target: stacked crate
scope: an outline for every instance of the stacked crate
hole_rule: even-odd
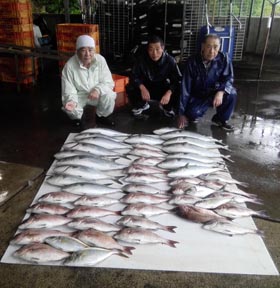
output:
[[[33,31],[32,8],[30,0],[0,0],[0,42],[6,44],[29,47],[34,47],[34,35]],[[9,82],[16,82],[16,62],[13,54],[7,55],[0,57],[0,81]],[[20,80],[19,78],[20,83],[27,84],[33,82],[34,78],[37,75],[38,69],[37,63],[35,63],[35,75],[32,72],[32,58],[30,57],[19,56],[18,64]]]
[[[100,53],[99,36],[99,29],[98,25],[92,24],[85,24],[67,23],[65,24],[58,24],[56,27],[57,49],[60,52],[75,53],[76,49],[76,40],[78,36],[83,35],[88,35],[92,37],[95,41],[95,46],[96,53]],[[60,69],[61,71],[66,61],[61,61],[59,63]]]
[[[124,76],[116,74],[112,74],[112,77],[115,83],[114,90],[117,94],[117,95],[115,103],[115,109],[118,109],[128,104],[128,100],[125,88],[129,81],[129,78],[126,76]]]

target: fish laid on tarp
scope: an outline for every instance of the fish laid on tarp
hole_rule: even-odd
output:
[[[153,204],[159,204],[167,201],[170,197],[166,195],[157,195],[140,192],[133,192],[135,193],[130,193],[127,195],[123,196],[120,200],[121,203],[132,204],[140,203]]]
[[[154,205],[138,203],[136,204],[131,204],[127,206],[121,211],[121,215],[143,216],[147,216],[148,217],[162,214],[171,212],[170,211],[170,210],[159,207],[158,207]]]
[[[211,220],[227,219],[225,217],[221,216],[214,212],[214,211],[202,208],[196,207],[192,205],[179,205],[178,207],[174,208],[174,211],[180,216],[186,219],[194,222],[203,223],[204,223]]]
[[[228,146],[221,145],[214,142],[207,141],[203,141],[198,139],[187,137],[177,137],[165,141],[162,145],[165,146],[175,144],[187,143],[192,145],[197,146],[201,148],[208,149],[223,149],[229,151],[229,150]]]
[[[232,198],[233,197],[220,196],[216,196],[218,197],[213,197],[200,200],[195,203],[194,206],[207,209],[214,209],[218,207],[227,203],[231,202]]]
[[[75,238],[76,237],[83,242],[90,246],[94,246],[111,250],[117,250],[120,252],[126,253],[128,254],[132,254],[131,250],[136,249],[133,247],[120,245],[114,238],[107,234],[100,231],[97,231],[93,229],[87,229],[89,230],[80,231],[76,233],[75,234]]]
[[[51,228],[64,225],[71,221],[71,219],[67,217],[61,215],[41,214],[36,214],[31,216],[27,219],[22,222],[19,226],[20,229],[39,228]]]
[[[44,242],[48,244],[54,248],[67,252],[74,252],[90,247],[87,245],[81,241],[73,237],[67,236],[52,236],[45,239]]]
[[[174,127],[164,127],[162,128],[161,128],[153,130],[153,133],[157,135],[161,135],[167,133],[178,131],[182,131],[178,128]]]
[[[221,155],[218,157],[208,157],[204,155],[200,155],[195,153],[190,153],[174,152],[176,153],[168,154],[166,157],[166,159],[174,159],[172,158],[179,159],[185,159],[192,160],[200,162],[207,164],[223,164],[225,159],[229,160],[230,155]]]
[[[38,202],[44,202],[58,204],[62,204],[74,202],[76,200],[82,196],[80,195],[68,192],[62,191],[56,191],[54,192],[50,192],[42,195],[38,200]]]
[[[69,208],[65,207],[61,205],[48,203],[36,203],[34,204],[28,208],[26,212],[31,213],[36,213],[40,214],[45,213],[53,215],[62,215],[67,213],[68,211],[69,213]]]
[[[91,138],[93,139],[97,137],[101,137],[109,140],[113,139],[114,141],[123,142],[123,140],[127,138],[129,136],[114,136],[114,137],[106,135],[99,133],[93,133],[87,132],[89,133],[78,133],[78,134],[74,136],[74,139],[77,143],[80,140],[84,139],[88,138],[87,139]]]
[[[202,228],[223,234],[230,235],[230,236],[237,235],[252,234],[263,235],[263,232],[257,229],[252,229],[244,227],[241,226],[236,224],[231,221],[212,220],[208,222],[207,222],[202,225]]]
[[[151,230],[163,230],[175,233],[174,229],[178,227],[174,226],[169,226],[163,225],[155,221],[153,221],[144,217],[140,216],[124,216],[116,222],[119,225],[121,225],[132,228],[141,228]]]
[[[247,183],[241,182],[237,180],[232,178],[230,174],[227,172],[219,172],[217,173],[210,174],[208,175],[204,175],[201,177],[200,178],[204,180],[213,180],[226,184],[237,184],[244,187],[247,187],[248,185]]]
[[[74,218],[93,217],[91,218],[100,217],[104,217],[110,215],[120,215],[120,212],[118,211],[114,211],[97,207],[85,206],[77,206],[69,211],[66,215],[66,216],[70,218]]]
[[[106,128],[91,128],[84,130],[79,133],[81,134],[94,133],[98,133],[104,135],[114,137],[125,136],[129,136],[129,134]]]
[[[130,183],[148,184],[155,183],[163,182],[167,182],[167,178],[165,176],[163,179],[163,177],[151,174],[135,173],[134,174],[130,174],[122,179],[124,181]]]
[[[180,168],[170,171],[167,175],[172,178],[192,177],[196,177],[201,175],[204,174],[209,174],[223,169],[224,168],[216,167],[209,167],[191,166],[186,166],[188,167],[184,167]]]
[[[250,202],[251,203],[262,205],[263,203],[264,202],[256,197],[258,196],[254,197],[248,197],[241,195],[236,194],[234,193],[226,192],[222,191],[224,192],[216,192],[208,196],[211,197],[216,197],[220,196],[225,197],[230,197],[232,198],[231,202],[242,203]]]
[[[76,156],[82,156],[93,157],[95,156],[91,153],[78,150],[62,150],[60,151],[55,154],[54,155],[55,159],[60,160],[64,158]]]
[[[52,247],[46,244],[40,243],[36,243],[32,244],[24,245],[13,253],[13,257],[14,256],[29,262],[42,263],[48,262],[59,261],[64,259],[70,256],[70,254],[68,253]]]
[[[104,232],[113,232],[118,231],[122,228],[118,226],[104,221],[96,218],[84,217],[83,218],[79,218],[75,219],[67,224],[68,227],[73,228],[78,230],[82,230],[93,229]]]
[[[51,185],[60,187],[62,186],[74,184],[79,183],[84,183],[85,181],[85,179],[81,177],[69,175],[58,174],[54,174],[50,176],[49,175],[46,179],[46,182]]]
[[[175,244],[179,243],[179,242],[172,240],[166,239],[149,230],[144,229],[140,228],[125,228],[117,232],[114,236],[114,238],[125,242],[141,244],[163,244],[176,248]]]
[[[89,168],[93,168],[98,170],[107,171],[105,170],[122,169],[128,166],[126,165],[118,164],[113,161],[99,157],[91,157],[83,155],[84,156],[74,156],[61,159],[56,162],[56,166],[63,166],[67,165],[80,166],[84,166]]]
[[[150,185],[142,184],[138,184],[132,183],[130,184],[124,185],[122,188],[123,191],[128,193],[141,192],[148,194],[165,194],[167,191],[159,189]]]
[[[158,137],[155,137],[155,135],[136,134],[135,134],[131,136],[130,136],[124,140],[125,143],[134,144],[139,144],[139,143],[151,145],[159,145],[163,143],[163,140]]]
[[[85,138],[78,140],[79,143],[90,144],[92,144],[100,146],[110,150],[113,149],[124,149],[126,148],[131,149],[131,145],[121,142],[117,141],[112,138],[110,139],[102,137],[93,137],[95,138],[89,137],[91,138]]]
[[[126,257],[129,257],[125,255],[116,250],[110,250],[98,248],[93,247],[95,248],[88,248],[72,253],[71,256],[64,261],[64,265],[69,266],[85,266],[85,267],[89,266],[93,266],[105,260],[111,256],[113,255],[117,255],[128,258]]]
[[[194,188],[194,184],[190,183],[183,183],[182,181],[182,183],[175,185],[173,185],[171,189],[168,191],[173,195],[181,195],[186,194],[188,190],[195,188],[196,186]]]
[[[190,195],[174,195],[168,202],[169,204],[178,205],[193,204],[200,200],[201,200],[201,198]]]
[[[217,163],[205,163],[194,160],[181,158],[169,158],[171,159],[166,159],[163,161],[157,164],[158,167],[165,169],[176,169],[187,166],[189,167],[191,166],[210,167],[216,167],[221,166]]]
[[[133,144],[133,147],[136,148],[145,149],[159,152],[163,152],[162,151],[161,147],[149,144],[141,143],[136,143],[138,144]]]
[[[63,232],[59,230],[43,229],[27,229],[15,235],[13,239],[11,240],[11,244],[22,245],[24,245],[34,243],[42,243],[47,237],[56,236],[69,236],[72,234],[69,232]]]
[[[152,150],[141,148],[132,148],[134,149],[130,150],[129,154],[140,157],[147,157],[164,158],[166,155],[167,154],[161,151]]]
[[[83,195],[88,195],[95,196],[119,192],[123,191],[122,190],[118,188],[113,188],[108,186],[91,183],[74,183],[74,184],[63,186],[63,190],[71,193]]]
[[[180,152],[187,153],[192,153],[207,157],[213,157],[217,158],[221,157],[221,155],[217,149],[217,151],[214,149],[207,149],[201,148],[197,146],[186,143],[181,143],[183,144],[175,144],[164,146],[163,146],[162,150],[167,153],[176,153]]]
[[[80,198],[75,201],[74,202],[73,204],[77,206],[78,205],[96,206],[97,207],[107,206],[119,203],[119,199],[103,196],[81,196]]]

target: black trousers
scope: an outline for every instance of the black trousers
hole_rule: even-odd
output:
[[[144,83],[143,85],[146,87],[150,94],[150,99],[159,102],[163,96],[166,92],[166,91],[170,89],[169,83],[166,81],[163,81],[159,82],[154,82]],[[139,87],[130,83],[126,85],[126,92],[128,96],[128,98],[133,108],[142,108],[146,101],[143,100],[141,94]],[[178,106],[179,102],[179,92],[178,90],[173,92],[170,99],[169,103],[165,105],[163,105],[163,108],[167,110],[176,109],[175,111],[177,111]]]

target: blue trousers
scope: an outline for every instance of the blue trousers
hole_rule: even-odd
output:
[[[213,103],[214,95],[207,98],[198,98],[194,97],[190,98],[188,103],[187,105],[186,112],[185,114],[188,119],[192,121],[203,116],[205,114],[209,107],[213,107]],[[236,91],[234,90],[231,94],[227,94],[227,93],[224,94],[222,104],[216,108],[216,111],[215,118],[223,122],[228,121],[232,114],[235,106],[237,95]]]

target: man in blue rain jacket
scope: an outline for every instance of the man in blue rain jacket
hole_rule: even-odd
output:
[[[179,109],[178,127],[183,128],[188,125],[188,122],[196,121],[199,118],[203,116],[209,107],[212,107],[216,109],[216,113],[212,119],[213,123],[228,131],[232,131],[233,127],[227,123],[231,116],[235,106],[237,96],[235,88],[233,86],[233,70],[231,61],[226,54],[219,51],[221,44],[219,36],[212,34],[207,34],[202,44],[201,53],[190,57],[187,61],[185,66],[181,88],[180,102]]]

